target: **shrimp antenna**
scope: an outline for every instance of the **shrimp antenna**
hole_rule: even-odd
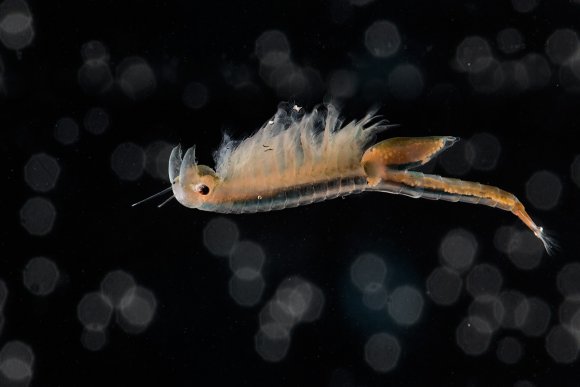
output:
[[[142,200],[131,205],[134,207],[145,202],[164,194],[170,191],[171,191],[172,187],[171,186]]]
[[[170,201],[174,198],[174,195],[171,195],[170,197],[160,204],[159,203],[158,208],[160,208]]]

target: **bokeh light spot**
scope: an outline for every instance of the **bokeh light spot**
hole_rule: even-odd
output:
[[[418,321],[422,313],[424,302],[422,294],[416,289],[410,286],[405,285],[396,288],[390,295],[388,303],[388,310],[389,314],[394,321],[401,325],[413,325]]]
[[[85,349],[89,350],[94,352],[99,351],[106,345],[107,341],[107,335],[106,330],[96,330],[84,329],[81,335],[81,343]]]
[[[479,36],[468,36],[457,46],[455,58],[459,69],[465,72],[480,72],[486,69],[491,63],[493,59],[490,46],[486,40]]]
[[[376,255],[371,253],[366,253],[361,255],[355,260],[350,269],[350,276],[353,283],[360,291],[365,292],[372,289],[378,285],[382,284],[386,276],[387,270],[384,260]]]
[[[453,304],[458,300],[463,283],[463,281],[459,274],[454,270],[446,267],[437,267],[429,276],[426,282],[427,294],[436,304],[448,306]]]
[[[536,89],[541,88],[547,85],[551,78],[552,72],[549,64],[546,58],[536,53],[530,53],[523,58],[522,61],[526,69],[528,76],[529,84],[530,88]]]
[[[520,31],[514,28],[506,28],[497,33],[497,41],[499,50],[506,54],[513,54],[518,52],[524,49],[525,45],[523,36]]]
[[[401,44],[401,38],[397,26],[389,21],[381,20],[375,22],[368,27],[366,31],[364,40],[367,50],[374,56],[381,58],[385,58],[391,56],[397,52]]]
[[[129,333],[140,333],[147,328],[152,321],[156,311],[157,306],[157,302],[153,293],[149,290],[139,286],[137,286],[128,290],[121,300],[119,310],[122,324],[121,325],[124,330]]]
[[[83,296],[77,307],[77,316],[82,325],[88,330],[93,331],[100,331],[105,329],[109,324],[113,311],[113,307],[110,301],[99,292],[92,292]]]
[[[491,58],[486,64],[485,68],[478,71],[473,71],[469,73],[469,81],[474,90],[477,92],[485,94],[490,94],[498,91],[503,86],[506,79],[506,75],[504,71],[504,68],[500,62],[493,58]]]
[[[546,341],[545,344],[546,350],[555,362],[567,364],[574,362],[577,358],[578,354],[578,342],[571,332],[561,325],[555,325],[550,331],[546,337]]]
[[[10,382],[24,383],[22,385],[27,385],[33,375],[34,354],[30,346],[20,341],[10,341],[5,344],[0,352],[0,374]]]
[[[84,61],[89,61],[91,60],[107,62],[109,61],[109,55],[107,47],[100,41],[92,40],[85,43],[81,46],[81,55]]]
[[[540,1],[541,0],[511,0],[512,5],[515,11],[519,12],[520,13],[528,13],[533,11],[538,5]]]
[[[562,189],[562,183],[559,177],[555,173],[543,170],[533,174],[526,184],[526,195],[531,204],[535,207],[542,210],[549,210],[554,208],[558,203]]]
[[[500,361],[506,364],[516,364],[522,358],[523,352],[522,344],[516,338],[510,337],[505,337],[499,341],[497,351],[497,356]]]
[[[98,107],[93,107],[88,110],[85,115],[83,122],[85,130],[95,135],[99,135],[104,133],[110,125],[110,119],[109,115],[105,109]]]
[[[401,353],[401,346],[397,338],[387,333],[381,332],[370,337],[365,346],[365,359],[368,365],[375,371],[381,373],[385,373],[394,369],[398,364]]]
[[[157,82],[152,68],[143,58],[137,57],[130,57],[123,60],[116,70],[117,81],[125,95],[134,100],[141,100],[151,95],[156,90]]]
[[[123,297],[132,289],[137,285],[132,275],[122,270],[116,270],[108,273],[101,282],[100,287],[101,292],[106,299],[110,301],[113,307],[120,308]]]
[[[145,169],[151,176],[165,181],[169,181],[168,168],[169,160],[171,152],[175,145],[174,144],[170,144],[164,141],[155,141],[148,145],[145,151],[146,159]]]
[[[277,66],[289,60],[290,55],[290,44],[285,34],[278,30],[269,30],[261,34],[257,39],[255,45],[255,53],[262,64],[269,66]]]
[[[569,29],[558,29],[551,34],[547,40],[546,45],[546,54],[553,63],[561,65],[570,59],[577,51],[579,47],[579,39],[576,31]]]
[[[540,240],[533,235],[528,229],[523,231],[517,231],[512,233],[508,246],[508,257],[515,266],[523,270],[530,270],[536,268],[540,263],[545,250]]]
[[[43,257],[37,257],[31,259],[26,266],[23,273],[23,282],[26,288],[33,294],[39,296],[46,296],[53,292],[57,284],[60,277],[60,273],[55,263],[50,259]]]
[[[25,202],[20,211],[20,220],[21,224],[31,235],[40,236],[46,235],[52,230],[56,216],[56,210],[53,204],[47,199],[40,197],[36,197],[29,199]]]
[[[565,265],[559,272],[557,276],[557,287],[561,294],[566,297],[571,296],[580,295],[580,262],[572,262]]]
[[[238,305],[246,307],[251,307],[256,305],[260,301],[265,287],[265,282],[259,271],[248,279],[246,278],[242,278],[236,274],[231,277],[229,283],[229,291],[230,295]]]
[[[389,75],[388,80],[389,90],[396,99],[403,100],[411,100],[417,98],[422,94],[424,87],[423,77],[419,69],[415,65],[409,64],[401,64],[394,68]]]
[[[456,341],[458,345],[466,354],[474,356],[480,355],[487,351],[491,340],[492,330],[488,322],[481,318],[475,316],[471,316],[466,318],[461,322],[456,331]]]
[[[79,133],[79,129],[78,125],[75,120],[69,117],[62,118],[56,123],[54,133],[55,139],[59,142],[64,145],[70,145],[75,143],[78,141]]]
[[[473,168],[477,170],[488,171],[495,169],[496,168],[501,151],[501,145],[497,137],[489,133],[482,133],[476,134],[470,138],[466,145],[466,158]]]
[[[112,153],[111,158],[111,167],[116,175],[121,179],[130,181],[134,181],[140,178],[143,173],[145,165],[145,154],[142,147],[130,142],[119,144]]]
[[[474,266],[467,276],[466,281],[466,290],[474,297],[481,295],[497,295],[499,292],[503,284],[503,278],[500,271],[496,267],[486,263],[485,263]]]
[[[460,272],[467,270],[472,264],[474,262],[478,247],[477,241],[474,235],[470,232],[460,228],[449,231],[442,240],[439,250],[439,254],[442,263]]]
[[[538,337],[544,334],[548,327],[551,317],[551,310],[549,305],[541,299],[533,297],[528,298],[529,309],[527,318],[520,328],[525,335],[532,337]]]
[[[255,349],[262,359],[269,362],[278,362],[284,359],[289,349],[290,343],[290,338],[288,334],[279,333],[278,334],[274,332],[284,332],[280,326],[274,323],[270,323],[261,327],[255,336]]]
[[[229,219],[224,217],[216,217],[209,221],[205,227],[203,233],[203,241],[205,246],[213,255],[225,257],[229,255],[237,243],[239,238],[239,230],[237,224]]]
[[[209,95],[208,90],[206,86],[198,82],[190,82],[185,88],[183,92],[182,98],[183,102],[188,108],[193,109],[199,109],[206,105]]]
[[[0,40],[6,48],[13,50],[21,50],[29,46],[32,42],[35,36],[33,22],[33,18],[29,8],[27,2],[23,0],[6,0],[0,4]]]
[[[500,292],[499,298],[505,310],[505,314],[502,322],[502,326],[509,329],[514,329],[521,328],[526,323],[530,309],[530,305],[528,300],[520,291],[511,290]]]
[[[356,73],[352,71],[344,69],[340,69],[332,73],[329,78],[328,83],[328,88],[330,95],[336,98],[348,98],[352,97],[355,93],[357,89],[358,85],[358,79]]]
[[[383,285],[378,285],[373,288],[369,288],[364,292],[362,301],[364,305],[368,308],[372,310],[380,310],[384,308],[387,303],[389,294],[386,289]]]
[[[452,147],[443,153],[438,159],[439,163],[445,171],[447,173],[451,175],[460,176],[465,174],[470,171],[471,167],[470,163],[467,160],[467,142],[463,141],[460,141]]]
[[[505,308],[498,297],[490,295],[481,295],[474,299],[468,308],[469,316],[481,318],[483,320],[487,322],[491,330],[494,331],[498,330],[502,323],[505,315]]]
[[[60,172],[60,166],[55,158],[45,153],[39,153],[34,155],[29,159],[24,168],[24,174],[26,183],[34,190],[38,192],[48,192],[54,188],[58,179]]]
[[[234,245],[229,257],[229,264],[231,271],[237,275],[238,272],[243,273],[248,272],[244,269],[248,269],[259,274],[265,261],[266,256],[261,246],[254,242],[250,241],[241,241]],[[250,280],[253,278],[245,278]]]
[[[93,94],[101,94],[109,90],[114,83],[110,67],[107,63],[101,60],[87,60],[78,71],[77,76],[79,84],[86,93]]]

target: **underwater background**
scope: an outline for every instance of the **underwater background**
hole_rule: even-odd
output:
[[[580,113],[580,0],[426,1],[341,0],[307,1],[74,1],[4,0],[0,5],[0,171],[4,180],[0,203],[3,225],[0,232],[0,386],[379,386],[580,386]],[[561,247],[549,257],[538,240],[512,214],[488,207],[368,193],[277,212],[226,216],[188,209],[173,200],[158,209],[164,197],[135,207],[130,205],[169,186],[167,163],[173,145],[196,146],[198,162],[213,166],[212,154],[226,132],[235,139],[247,137],[272,117],[281,101],[309,111],[321,103],[335,103],[347,123],[373,110],[396,125],[379,137],[449,135],[462,140],[421,170],[497,186],[518,196],[534,220],[554,236]]]

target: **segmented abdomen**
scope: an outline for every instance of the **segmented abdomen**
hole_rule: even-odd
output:
[[[358,177],[346,177],[315,183],[281,189],[268,194],[261,195],[257,195],[251,199],[215,204],[205,204],[199,209],[222,213],[250,213],[271,211],[300,206],[323,201],[364,191],[367,186],[366,178],[357,176]]]

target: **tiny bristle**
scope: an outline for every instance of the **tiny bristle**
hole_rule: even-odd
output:
[[[556,254],[556,252],[560,250],[561,247],[557,241],[554,237],[554,236],[548,233],[542,228],[540,227],[539,235],[537,235],[540,240],[541,240],[548,255],[552,256]]]

